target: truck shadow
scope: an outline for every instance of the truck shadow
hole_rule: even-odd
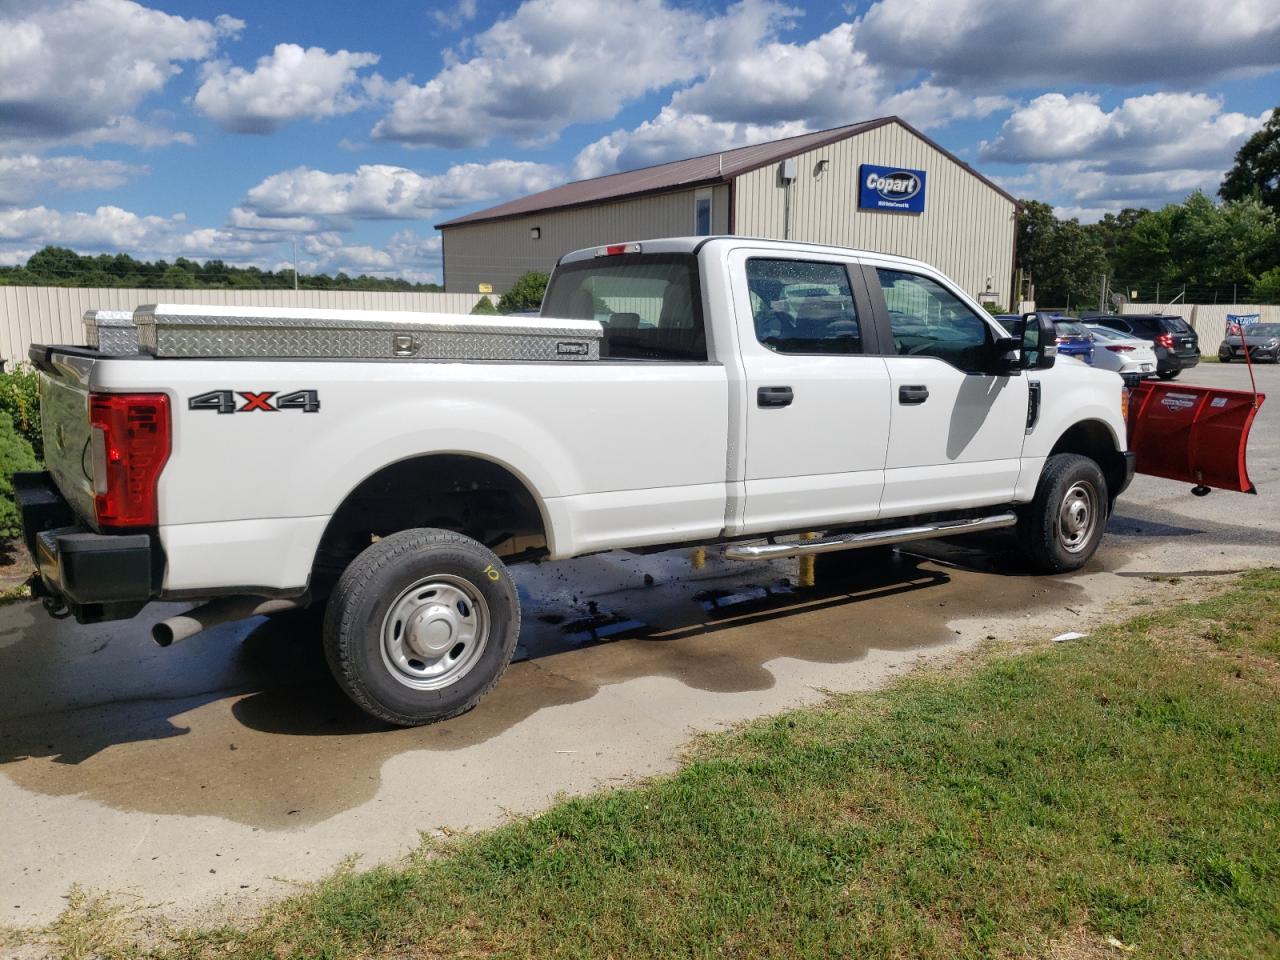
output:
[[[769,662],[785,657],[820,664],[853,664],[873,650],[909,649],[943,643],[953,636],[948,619],[1005,615],[1049,602],[1070,603],[1083,589],[1063,580],[1022,577],[997,557],[980,567],[936,544],[937,560],[907,552],[842,575],[822,572],[807,586],[796,560],[748,566],[676,552],[648,557],[613,555],[523,569],[517,574],[526,608],[521,657],[477,709],[445,723],[408,730],[387,729],[352,706],[329,676],[315,632],[291,617],[226,626],[161,652],[167,668],[143,695],[136,690],[138,659],[155,655],[142,625],[109,641],[122,647],[91,702],[58,704],[59,690],[47,690],[48,706],[0,719],[0,772],[27,790],[56,795],[79,794],[120,809],[221,816],[263,828],[286,828],[320,821],[368,800],[377,792],[383,762],[403,753],[468,749],[509,731],[537,743],[538,726],[527,722],[542,709],[587,700],[606,686],[644,677],[665,677],[710,694],[765,690],[775,683]],[[40,679],[38,670],[4,671],[11,648],[0,647],[0,677]]]

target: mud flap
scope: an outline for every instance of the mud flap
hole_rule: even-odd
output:
[[[1136,472],[1194,484],[1199,488],[1210,487],[1256,494],[1256,490],[1247,473],[1246,452],[1251,425],[1266,395],[1249,392],[1144,380],[1131,389],[1127,421],[1129,449],[1136,454]]]

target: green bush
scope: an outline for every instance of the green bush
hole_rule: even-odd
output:
[[[0,537],[14,537],[22,534],[20,519],[15,503],[12,477],[15,472],[37,470],[39,465],[31,445],[15,428],[13,420],[8,413],[0,412]]]
[[[473,315],[497,315],[499,311],[490,298],[486,296],[482,296],[476,303],[469,313]]]
[[[507,314],[519,311],[536,310],[540,308],[549,279],[549,274],[535,271],[529,271],[521,276],[509,290],[501,296],[497,307],[500,313]]]
[[[19,435],[26,439],[38,458],[43,458],[43,444],[39,411],[39,389],[38,374],[31,366],[23,364],[10,372],[0,374],[0,412],[8,414]]]

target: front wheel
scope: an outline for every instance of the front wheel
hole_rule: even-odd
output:
[[[510,661],[519,637],[520,613],[516,589],[505,566],[497,556],[475,540],[450,531],[429,528],[408,530],[387,537],[366,548],[345,570],[331,596],[325,616],[324,647],[331,671],[344,692],[368,714],[397,726],[413,726],[446,719],[470,710],[495,684]]]
[[[1024,508],[1019,520],[1017,530],[1021,551],[1038,573],[1061,573],[1079,569],[1094,555],[1103,533],[1109,501],[1105,477],[1096,461],[1077,454],[1057,454],[1047,459],[1033,501]]]
[[[1230,363],[1232,358],[1228,355],[1219,355],[1219,361],[1222,363]]]

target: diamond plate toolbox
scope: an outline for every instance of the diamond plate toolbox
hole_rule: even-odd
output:
[[[137,354],[139,349],[137,332],[131,311],[97,309],[85,311],[83,317],[86,345],[107,354],[116,355]]]
[[[157,357],[190,358],[256,358],[563,361],[598,360],[602,328],[596,321],[534,318],[482,319],[459,315],[409,312],[291,308],[253,308],[179,304],[142,305],[133,312],[140,349]]]

